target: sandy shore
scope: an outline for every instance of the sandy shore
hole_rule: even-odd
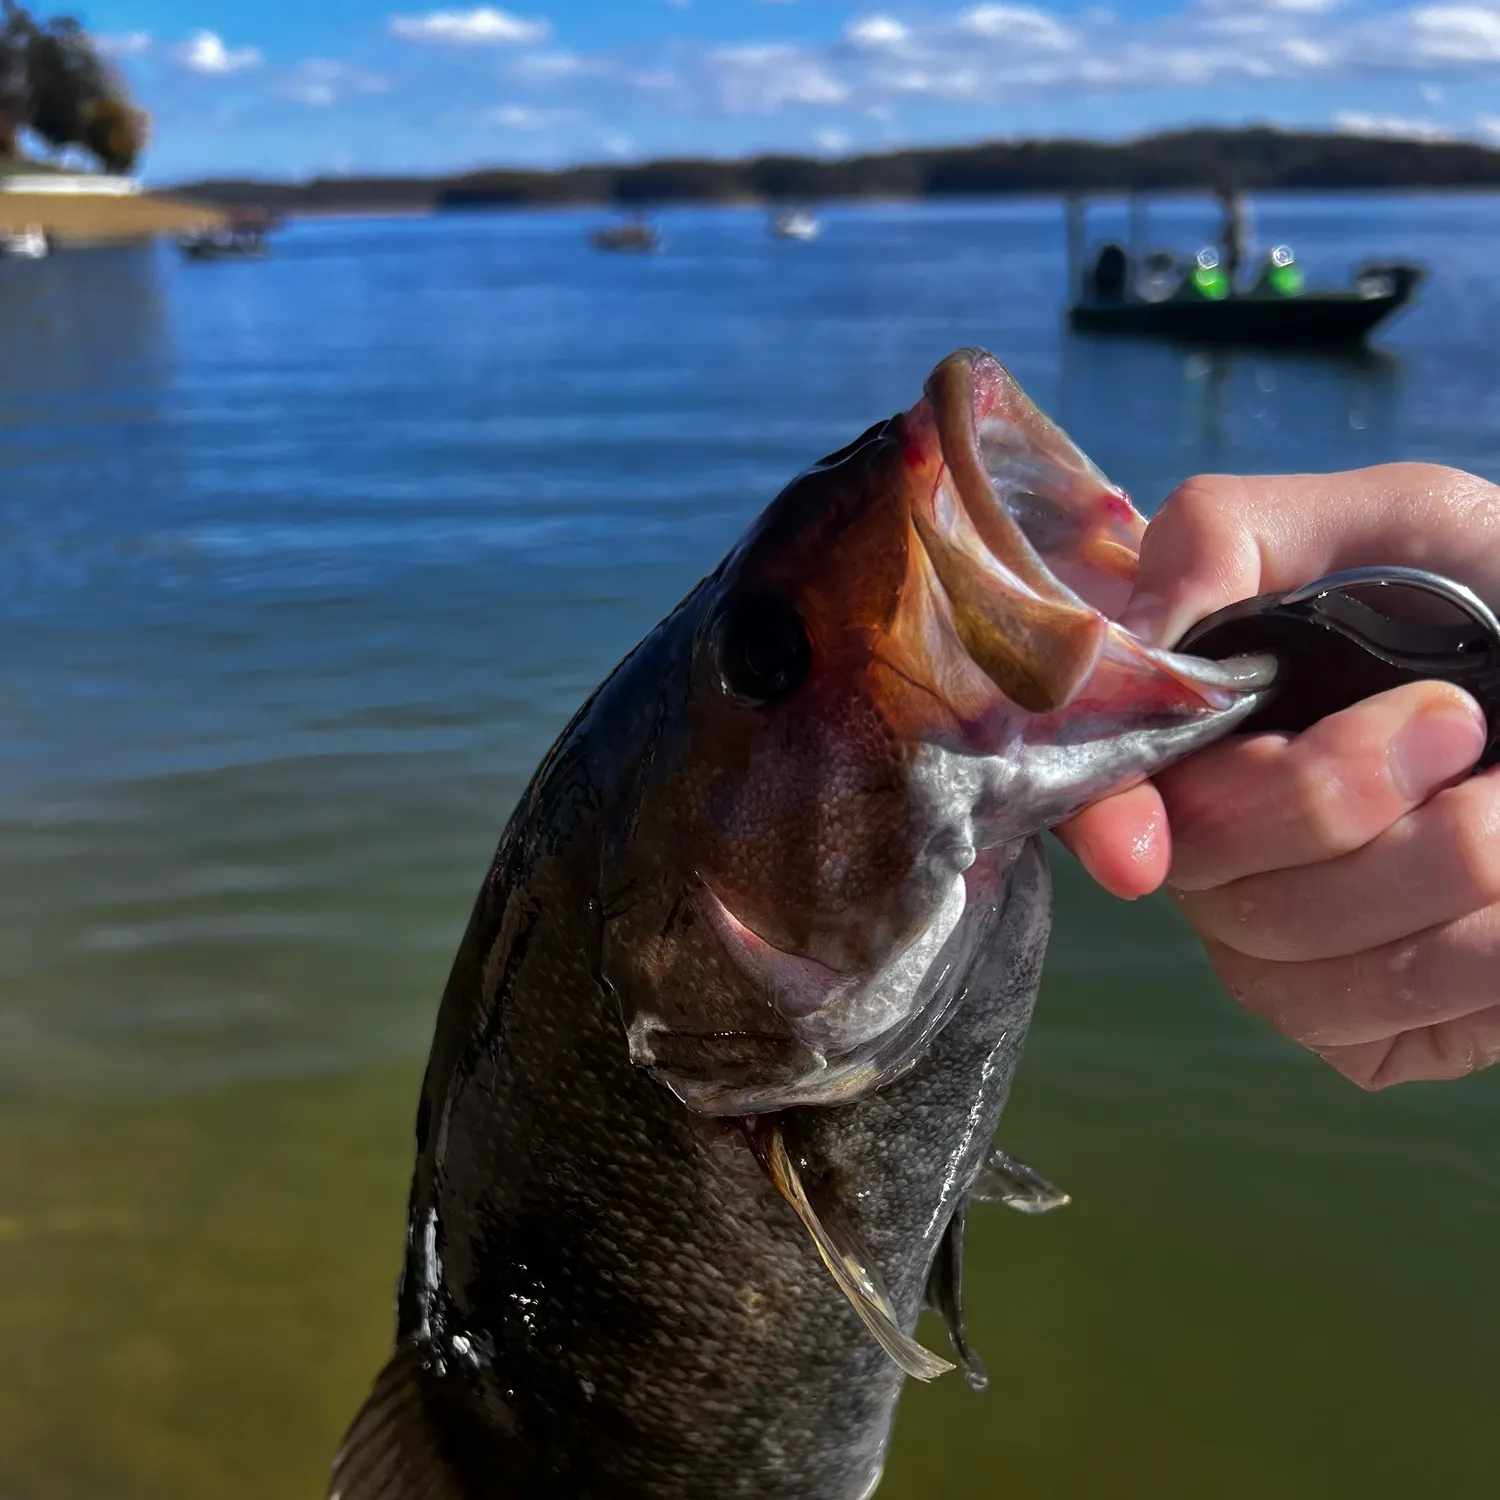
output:
[[[125,242],[219,226],[227,222],[227,216],[219,210],[196,205],[186,200],[157,194],[118,196],[54,193],[0,192],[0,227],[17,232],[32,224],[40,225],[57,243],[77,245]]]

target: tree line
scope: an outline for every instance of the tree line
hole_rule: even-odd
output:
[[[1230,188],[1245,191],[1500,187],[1500,150],[1462,141],[1413,141],[1255,127],[1246,129],[1191,129],[1157,134],[1130,141],[1038,140],[904,150],[839,159],[773,154],[738,160],[677,158],[634,164],[592,165],[549,171],[497,167],[448,177],[340,177],[290,183],[222,179],[185,185],[180,191],[227,206],[258,204],[277,211],[476,209],[554,205],[598,205],[636,211],[676,204],[764,201],[987,196],[1024,193],[1158,191]]]

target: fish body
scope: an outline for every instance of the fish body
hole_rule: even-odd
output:
[[[1050,889],[1038,833],[1063,815],[1228,730],[1255,705],[1256,676],[1145,650],[1108,621],[1127,591],[1140,518],[986,356],[965,352],[935,370],[923,401],[793,481],[719,568],[623,662],[564,731],[511,818],[457,955],[442,1002],[420,1101],[395,1354],[344,1442],[329,1494],[343,1500],[694,1500],[861,1500],[875,1491],[903,1379],[949,1367],[911,1337],[925,1299],[940,1307],[975,1384],[982,1378],[963,1337],[959,1272],[969,1195],[1045,1208],[1059,1197],[991,1146],[1030,1021],[1050,921]]]

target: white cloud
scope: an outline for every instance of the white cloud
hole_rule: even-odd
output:
[[[331,84],[312,81],[288,84],[283,91],[288,98],[310,107],[330,107],[338,101],[337,91]]]
[[[254,47],[230,49],[219,35],[209,31],[199,31],[175,51],[176,60],[188,70],[202,75],[219,76],[231,74],[258,65],[263,59],[262,53]]]
[[[1442,87],[1432,84],[1423,84],[1419,90],[1419,96],[1423,103],[1431,107],[1440,106],[1446,102],[1446,93]]]
[[[786,45],[724,47],[711,54],[710,63],[715,72],[717,99],[727,114],[770,114],[787,104],[825,106],[842,104],[850,97],[850,87],[836,77],[814,53]]]
[[[906,40],[909,34],[907,27],[893,18],[883,15],[874,15],[851,22],[844,33],[850,42],[860,47],[877,48],[896,46]]]
[[[466,11],[436,11],[418,16],[393,16],[387,27],[394,36],[406,41],[430,44],[466,46],[487,45],[527,45],[545,40],[551,30],[545,20],[523,18],[493,7],[483,7]]]
[[[1474,62],[1500,59],[1500,13],[1477,5],[1434,5],[1421,7],[1411,12],[1411,20],[1415,33],[1417,58],[1424,61]]]
[[[1280,52],[1292,63],[1305,69],[1320,69],[1328,67],[1335,59],[1336,53],[1330,46],[1304,37],[1288,37],[1279,42]]]
[[[817,148],[824,153],[836,155],[846,152],[852,144],[851,137],[844,131],[833,129],[826,129],[815,132],[814,141]]]
[[[1003,4],[982,4],[974,7],[960,15],[958,22],[960,29],[974,36],[1026,46],[1063,49],[1075,45],[1075,34],[1051,14],[1031,6]]]
[[[512,104],[495,109],[489,116],[491,122],[508,129],[530,132],[541,131],[575,117],[574,112],[569,110],[539,110],[520,105]]]
[[[681,80],[678,74],[668,69],[655,69],[637,72],[629,75],[628,80],[635,88],[648,93],[664,93],[675,92],[680,88]]]
[[[598,60],[586,58],[576,53],[561,51],[552,53],[530,54],[517,59],[510,70],[513,74],[540,81],[545,81],[579,75],[584,73],[604,71],[604,65]]]
[[[96,43],[100,51],[113,58],[120,58],[141,55],[151,48],[151,36],[142,30],[118,35],[105,35],[97,38]]]
[[[1409,117],[1388,113],[1353,111],[1341,111],[1334,116],[1333,125],[1339,133],[1360,136],[1425,141],[1435,141],[1453,139],[1453,131],[1429,119]]]
[[[278,91],[282,96],[309,107],[318,108],[329,107],[352,95],[375,95],[389,91],[389,81],[382,76],[332,59],[314,58],[299,64],[281,84]]]

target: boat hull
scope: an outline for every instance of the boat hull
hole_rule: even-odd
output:
[[[1235,345],[1295,347],[1353,345],[1363,342],[1372,330],[1406,303],[1411,294],[1406,289],[1370,297],[1354,292],[1313,293],[1283,298],[1237,296],[1220,301],[1196,300],[1082,302],[1069,309],[1069,324],[1076,331],[1155,339],[1202,345]]]

